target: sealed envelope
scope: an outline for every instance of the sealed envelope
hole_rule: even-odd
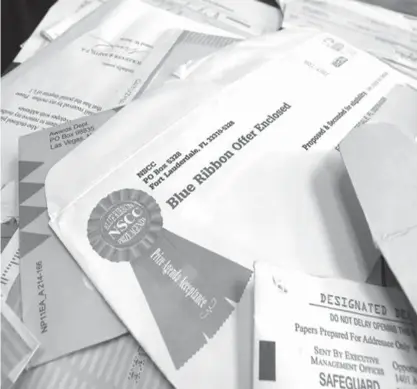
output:
[[[393,86],[406,78],[371,56],[328,34],[317,33],[284,54],[256,65],[213,94],[193,105],[191,99],[202,92],[196,77],[160,89],[148,95],[147,107],[158,102],[159,111],[134,103],[122,111],[52,169],[46,179],[46,192],[52,227],[96,287],[174,386],[192,389],[198,381],[200,388],[251,388],[252,312],[252,263],[260,259],[318,275],[336,276],[363,281],[374,266],[378,256],[360,207],[356,200],[336,147],[346,134],[361,121]],[[100,164],[74,174],[74,163],[82,164],[93,155],[100,160]],[[160,134],[150,140],[147,130],[150,126]],[[172,105],[168,111],[162,109],[169,100]],[[61,191],[64,179],[69,190]]]
[[[255,266],[254,353],[254,389],[305,388],[340,388],[371,389],[417,387],[417,336],[415,315],[401,290],[370,285],[339,279],[315,277],[258,261]]]

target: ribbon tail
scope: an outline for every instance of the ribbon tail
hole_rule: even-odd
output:
[[[132,267],[148,303],[175,367],[179,369],[213,337],[234,310],[234,305],[230,301],[238,304],[251,277],[252,272],[242,266],[174,234],[164,229],[162,234],[155,244],[149,256],[131,262]]]

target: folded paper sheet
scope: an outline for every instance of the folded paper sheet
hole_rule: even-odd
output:
[[[38,352],[30,366],[36,366],[89,346],[111,339],[127,332],[125,328],[96,290],[90,284],[77,264],[49,227],[44,188],[44,181],[49,170],[52,166],[114,115],[118,110],[110,110],[91,116],[79,119],[67,124],[34,133],[20,138],[19,143],[20,256],[21,260],[20,267],[23,313],[23,321],[42,344]]]
[[[258,262],[255,267],[254,359],[254,389],[306,388],[317,389],[325,387],[332,388],[367,388],[372,389],[417,387],[417,336],[415,315],[401,290],[368,285],[344,280],[315,277]]]
[[[318,33],[288,51],[252,68],[246,75],[236,76],[244,66],[240,65],[231,77],[235,81],[203,100],[200,90],[209,85],[206,78],[199,84],[196,76],[153,92],[146,105],[132,103],[55,166],[47,176],[46,191],[52,227],[115,311],[175,387],[194,388],[197,381],[201,389],[212,388],[242,389],[251,387],[251,267],[256,258],[318,274],[365,280],[378,257],[358,203],[351,200],[352,189],[338,153],[334,149],[347,133],[369,112],[376,109],[382,97],[397,83],[407,79],[386,65],[333,36]],[[94,168],[74,174],[74,166],[80,166],[94,154],[100,161]],[[219,54],[217,68],[222,70],[212,79],[221,79],[227,66]],[[149,142],[149,127],[161,134]],[[234,59],[240,60],[238,43]],[[270,42],[278,38],[270,36],[263,39]],[[70,189],[62,193],[64,181]],[[181,323],[182,327],[173,329],[173,323]],[[212,261],[214,268],[207,268],[207,261]]]
[[[417,296],[416,289],[417,277],[414,268],[417,263],[417,119],[417,90],[404,86],[397,86],[387,97],[387,102],[369,123],[351,133],[341,144],[342,155],[357,195],[362,206],[374,239],[413,306],[417,311]]]

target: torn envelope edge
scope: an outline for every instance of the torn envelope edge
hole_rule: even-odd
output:
[[[417,294],[416,289],[417,277],[415,269],[417,265],[417,145],[415,136],[417,131],[417,115],[416,111],[417,93],[414,89],[409,88],[409,92],[414,94],[414,100],[404,94],[396,99],[392,94],[391,113],[388,106],[382,109],[371,122],[353,131],[341,142],[340,151],[356,193],[369,225],[374,239],[415,310],[417,310]],[[397,86],[394,90],[404,87]],[[407,111],[412,114],[406,116]],[[408,122],[403,119],[407,116]]]

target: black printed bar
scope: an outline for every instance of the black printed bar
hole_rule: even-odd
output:
[[[259,341],[259,381],[276,381],[276,370],[275,365],[276,367],[275,357],[276,343],[272,341]]]

